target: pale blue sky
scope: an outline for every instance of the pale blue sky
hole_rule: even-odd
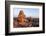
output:
[[[38,18],[39,16],[39,8],[24,8],[21,10],[23,10],[25,15],[27,16],[25,17],[31,17],[29,16],[36,18],[34,17]],[[22,8],[14,8],[13,11],[13,17],[18,17],[19,12],[21,9]]]

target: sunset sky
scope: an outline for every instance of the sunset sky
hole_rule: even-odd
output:
[[[21,9],[22,10],[23,10],[25,15],[27,16],[25,17],[31,17],[29,16],[36,18],[40,17],[39,16],[39,9],[37,8],[22,8],[24,9],[18,8],[13,8],[13,17],[18,17],[18,15]]]

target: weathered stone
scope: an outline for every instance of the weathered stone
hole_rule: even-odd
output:
[[[21,25],[25,25],[25,15],[23,11],[24,10],[20,10],[20,12],[18,16],[18,23]]]

